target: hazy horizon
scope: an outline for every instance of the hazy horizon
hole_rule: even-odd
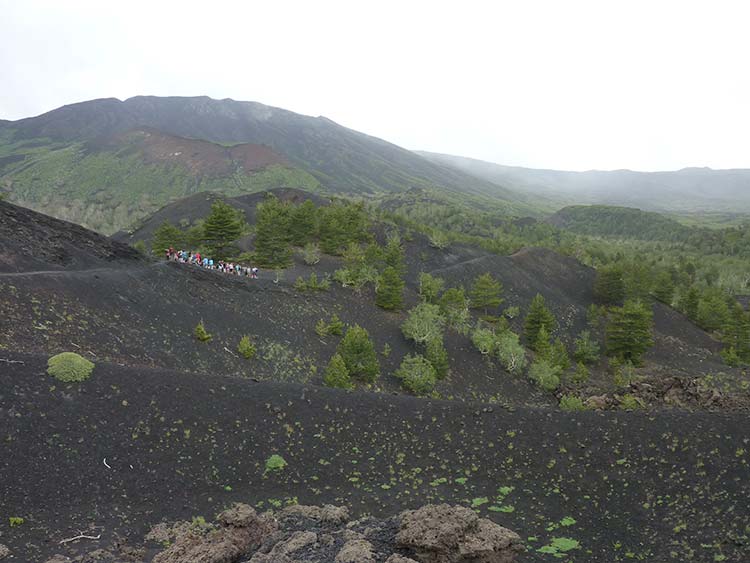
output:
[[[0,30],[0,63],[4,87],[0,97],[0,119],[17,120],[90,99],[113,97],[123,100],[137,95],[202,96],[258,102],[307,115],[322,115],[340,124],[406,148],[461,156],[511,166],[573,171],[602,170],[665,171],[687,168],[750,169],[745,137],[750,125],[750,78],[743,71],[750,40],[743,28],[750,11],[742,2],[720,2],[709,5],[675,2],[605,5],[595,2],[539,2],[460,5],[446,2],[382,3],[375,4],[279,2],[267,7],[220,1],[207,8],[192,2],[133,3],[116,13],[102,13],[98,3],[78,0],[63,4],[38,1],[4,4]]]

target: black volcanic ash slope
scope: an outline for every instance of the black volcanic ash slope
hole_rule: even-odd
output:
[[[134,266],[143,259],[136,250],[129,246],[112,240],[75,224],[53,218],[0,200],[0,272],[27,272],[41,270],[83,269],[93,267]]]
[[[94,234],[5,203],[1,219],[23,216],[27,222],[7,233],[5,261],[14,265],[12,276],[0,275],[0,312],[7,322],[0,326],[0,342],[7,348],[47,354],[80,349],[93,357],[119,363],[163,367],[203,373],[220,373],[274,380],[321,383],[323,371],[336,349],[338,337],[321,338],[315,331],[316,322],[336,314],[347,324],[360,324],[369,331],[379,353],[388,345],[392,353],[379,356],[382,374],[377,387],[383,390],[400,390],[399,381],[392,375],[406,354],[417,352],[413,344],[404,338],[400,328],[406,314],[385,311],[375,306],[371,287],[360,294],[333,283],[330,290],[313,295],[296,291],[292,286],[298,276],[330,274],[341,265],[340,258],[324,257],[318,265],[308,266],[298,259],[277,283],[273,272],[262,272],[259,281],[239,278],[180,264],[135,259],[127,263],[93,258],[85,270],[75,263],[65,269],[59,261],[30,261],[25,250],[31,239],[48,249],[46,241],[63,240],[80,254],[111,251],[134,253],[131,249]],[[592,299],[593,270],[574,260],[543,249],[526,249],[511,256],[500,256],[457,244],[443,250],[431,248],[424,236],[416,235],[406,245],[408,272],[406,298],[408,307],[417,302],[418,272],[427,270],[445,278],[449,286],[469,286],[475,277],[488,271],[505,285],[506,306],[519,306],[525,311],[536,292],[543,294],[561,324],[556,334],[569,343],[586,325],[586,310]],[[556,398],[532,385],[526,377],[509,375],[495,362],[489,362],[475,350],[469,338],[448,330],[445,338],[453,373],[437,387],[442,396],[460,399],[491,400],[511,404],[552,404]],[[674,310],[654,304],[656,345],[647,357],[646,375],[667,379],[675,376],[700,377],[708,374],[731,373],[735,380],[740,372],[724,367],[718,355],[720,345]],[[235,353],[241,336],[248,334],[258,347],[258,357],[248,362]],[[193,329],[202,320],[214,339],[206,343],[195,341]],[[253,214],[252,203],[262,200],[262,195],[246,199],[248,216]],[[512,321],[513,329],[522,332],[521,316]],[[605,371],[606,363],[595,369]]]
[[[481,514],[521,534],[529,551],[519,561],[538,562],[554,560],[543,548],[556,538],[567,538],[580,546],[567,554],[566,561],[747,561],[750,554],[747,525],[750,520],[750,441],[746,414],[586,412],[574,413],[435,401],[280,383],[256,383],[244,379],[98,364],[88,382],[65,386],[45,375],[46,358],[3,352],[0,357],[18,362],[0,367],[0,414],[3,436],[0,477],[3,516],[25,518],[22,527],[0,527],[0,542],[8,545],[20,561],[44,561],[43,555],[91,549],[91,541],[61,547],[57,542],[85,530],[103,534],[99,546],[139,542],[150,526],[161,521],[213,515],[238,500],[263,509],[291,502],[347,504],[354,514],[386,515],[429,502],[449,502],[473,507]],[[266,460],[273,454],[281,455],[288,465],[279,471],[266,471]]]

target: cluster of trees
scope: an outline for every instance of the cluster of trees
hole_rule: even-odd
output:
[[[362,241],[368,239],[369,218],[362,204],[343,202],[335,203],[329,206],[317,206],[308,200],[297,206],[279,200],[271,194],[256,207],[255,260],[262,266],[272,268],[284,268],[291,263],[293,247],[304,247],[309,244],[316,245],[325,253],[339,256],[350,243]]]
[[[724,357],[731,366],[750,362],[750,316],[730,293],[714,285],[717,275],[705,277],[700,284],[695,280],[696,267],[690,262],[684,262],[680,268],[673,267],[668,269],[650,268],[646,265],[623,261],[609,264],[598,269],[594,287],[595,297],[600,304],[611,306],[624,304],[622,308],[613,309],[613,313],[620,313],[626,308],[631,312],[635,310],[632,302],[650,303],[653,299],[677,308],[704,330],[718,334],[726,345]]]
[[[375,284],[376,304],[382,308],[389,310],[397,310],[402,308],[406,269],[404,248],[400,237],[397,231],[391,231],[388,235],[386,244],[382,246],[373,240],[364,245],[358,242],[351,241],[343,251],[343,267],[334,273],[334,278],[344,286],[359,290],[369,283]]]
[[[588,366],[597,362],[600,357],[600,346],[594,333],[605,332],[606,352],[616,364],[637,365],[646,351],[653,345],[651,309],[639,301],[627,300],[622,307],[599,307],[593,304],[590,314],[590,330],[583,330],[574,341],[573,359],[576,363],[571,378],[574,383],[584,382],[589,376]],[[527,372],[528,377],[543,389],[552,391],[560,386],[562,374],[574,366],[567,347],[560,337],[552,339],[552,335],[558,325],[556,318],[548,307],[542,295],[537,294],[532,300],[524,320],[524,341],[534,354]],[[472,342],[478,351],[489,358],[497,358],[508,372],[520,374],[526,368],[527,362],[525,351],[518,336],[508,328],[507,322],[501,322],[494,326],[479,322],[472,334]],[[606,328],[602,330],[601,319],[604,319]]]
[[[309,200],[297,205],[281,201],[271,193],[257,207],[255,230],[255,261],[258,265],[269,268],[284,268],[291,263],[293,248],[309,246],[306,251],[314,255],[318,251],[340,256],[349,243],[367,240],[370,220],[362,203],[338,202],[328,206],[317,206]],[[156,254],[169,247],[199,249],[216,259],[224,259],[237,255],[237,249],[232,245],[237,239],[248,231],[242,212],[233,208],[221,199],[213,203],[210,215],[196,225],[188,229],[182,229],[165,221],[154,233],[151,247]]]
[[[444,279],[423,272],[419,278],[420,303],[410,311],[402,326],[402,331],[406,338],[415,342],[421,353],[406,358],[395,375],[402,379],[404,387],[416,393],[423,394],[431,391],[437,381],[445,377],[449,371],[449,357],[444,345],[444,336],[446,329],[452,329],[461,334],[468,334],[471,327],[470,309],[479,309],[489,316],[502,302],[502,284],[489,274],[482,274],[475,279],[467,295],[463,287],[446,288]],[[503,346],[504,359],[511,365],[521,365],[524,361],[523,349],[516,340],[516,347]],[[503,338],[511,340],[510,334]]]
[[[217,200],[212,204],[211,213],[202,221],[191,228],[184,230],[166,221],[161,224],[154,232],[151,243],[152,253],[161,254],[170,247],[177,249],[200,249],[215,259],[223,260],[236,253],[233,243],[248,229],[242,213],[221,200]]]

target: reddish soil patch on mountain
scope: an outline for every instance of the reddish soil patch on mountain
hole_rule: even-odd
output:
[[[118,135],[104,146],[125,145],[125,150],[138,150],[148,164],[166,163],[181,163],[195,176],[203,175],[219,177],[229,175],[240,169],[246,172],[258,171],[275,164],[287,165],[286,159],[266,146],[249,143],[226,146],[201,140],[181,137],[165,134],[156,130],[143,128]]]

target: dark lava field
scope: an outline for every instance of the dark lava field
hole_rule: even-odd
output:
[[[32,562],[60,549],[56,542],[90,526],[110,542],[121,536],[138,539],[160,520],[212,515],[237,500],[262,508],[275,508],[291,502],[345,504],[357,514],[387,515],[433,501],[473,506],[483,515],[521,534],[529,550],[520,561],[555,560],[538,549],[560,535],[579,541],[581,548],[568,554],[571,561],[712,561],[744,561],[748,552],[750,435],[745,414],[600,412],[569,413],[531,408],[511,408],[358,392],[342,392],[319,387],[99,364],[89,382],[66,386],[49,380],[44,357],[6,353],[2,357],[14,361],[0,371],[3,454],[0,464],[0,490],[4,514],[24,516],[23,534],[3,528],[2,541]],[[288,462],[282,471],[267,472],[264,462],[275,453]]]

